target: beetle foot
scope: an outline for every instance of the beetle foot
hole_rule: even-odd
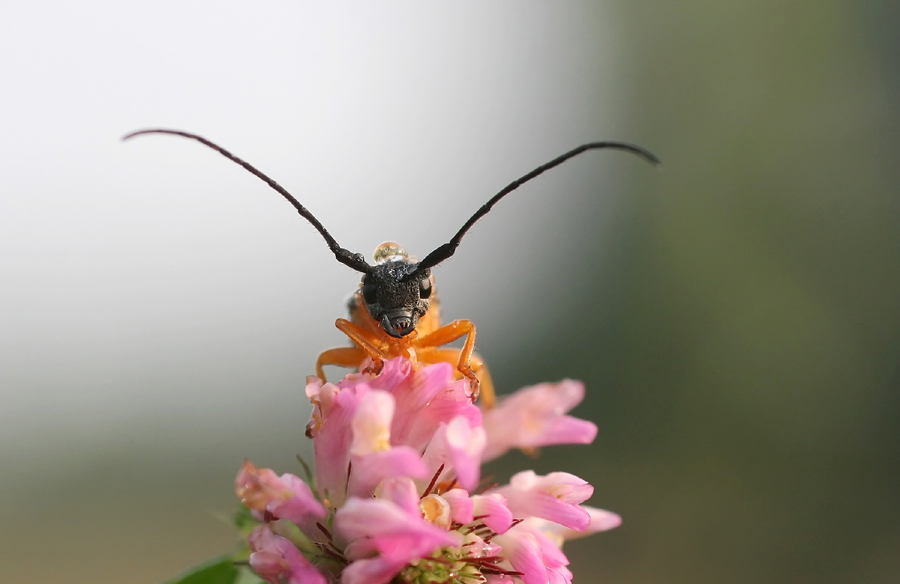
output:
[[[376,360],[373,360],[371,365],[368,366],[362,370],[362,373],[375,376],[379,375],[382,371],[384,366],[384,361],[380,359]]]

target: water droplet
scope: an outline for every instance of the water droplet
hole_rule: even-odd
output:
[[[395,242],[388,241],[381,244],[374,250],[373,258],[376,264],[381,264],[390,261],[396,261],[405,260],[409,257],[407,251],[401,246]]]

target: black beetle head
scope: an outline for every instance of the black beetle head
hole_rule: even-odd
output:
[[[403,337],[415,330],[418,321],[429,308],[432,286],[429,269],[419,270],[418,262],[410,261],[404,249],[395,243],[388,242],[379,246],[375,252],[375,263],[363,277],[360,291],[369,314],[379,323],[388,335],[398,338]]]

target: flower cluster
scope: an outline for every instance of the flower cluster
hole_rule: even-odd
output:
[[[466,380],[454,381],[452,365],[440,364],[417,368],[405,359],[388,360],[379,376],[355,373],[334,384],[309,377],[306,392],[315,408],[306,432],[314,441],[315,475],[310,484],[291,474],[280,475],[246,462],[236,480],[237,495],[257,523],[248,536],[251,568],[270,584],[493,583],[555,584],[572,582],[560,545],[566,539],[616,527],[621,521],[616,514],[580,505],[592,494],[593,486],[573,475],[557,471],[542,477],[529,470],[515,474],[507,485],[480,487],[480,465],[514,448],[531,449],[552,444],[592,442],[597,430],[592,423],[564,415],[583,398],[583,385],[573,381],[539,385],[519,391],[485,412],[472,403]]]

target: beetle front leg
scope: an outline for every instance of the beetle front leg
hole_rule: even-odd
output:
[[[326,382],[323,367],[326,365],[332,365],[351,368],[358,368],[367,355],[361,348],[355,347],[342,347],[329,349],[321,353],[318,358],[316,364],[316,373],[319,378]]]
[[[472,402],[476,400],[480,391],[480,382],[470,363],[474,349],[476,332],[474,322],[467,320],[456,320],[419,339],[417,344],[423,348],[432,347],[438,347],[450,343],[466,335],[463,348],[459,352],[459,358],[457,364],[457,369],[465,378],[469,380],[472,391]]]
[[[374,334],[345,319],[340,318],[336,320],[335,325],[339,330],[349,337],[351,341],[373,361],[373,366],[367,372],[377,375],[381,372],[386,355],[380,339]]]

